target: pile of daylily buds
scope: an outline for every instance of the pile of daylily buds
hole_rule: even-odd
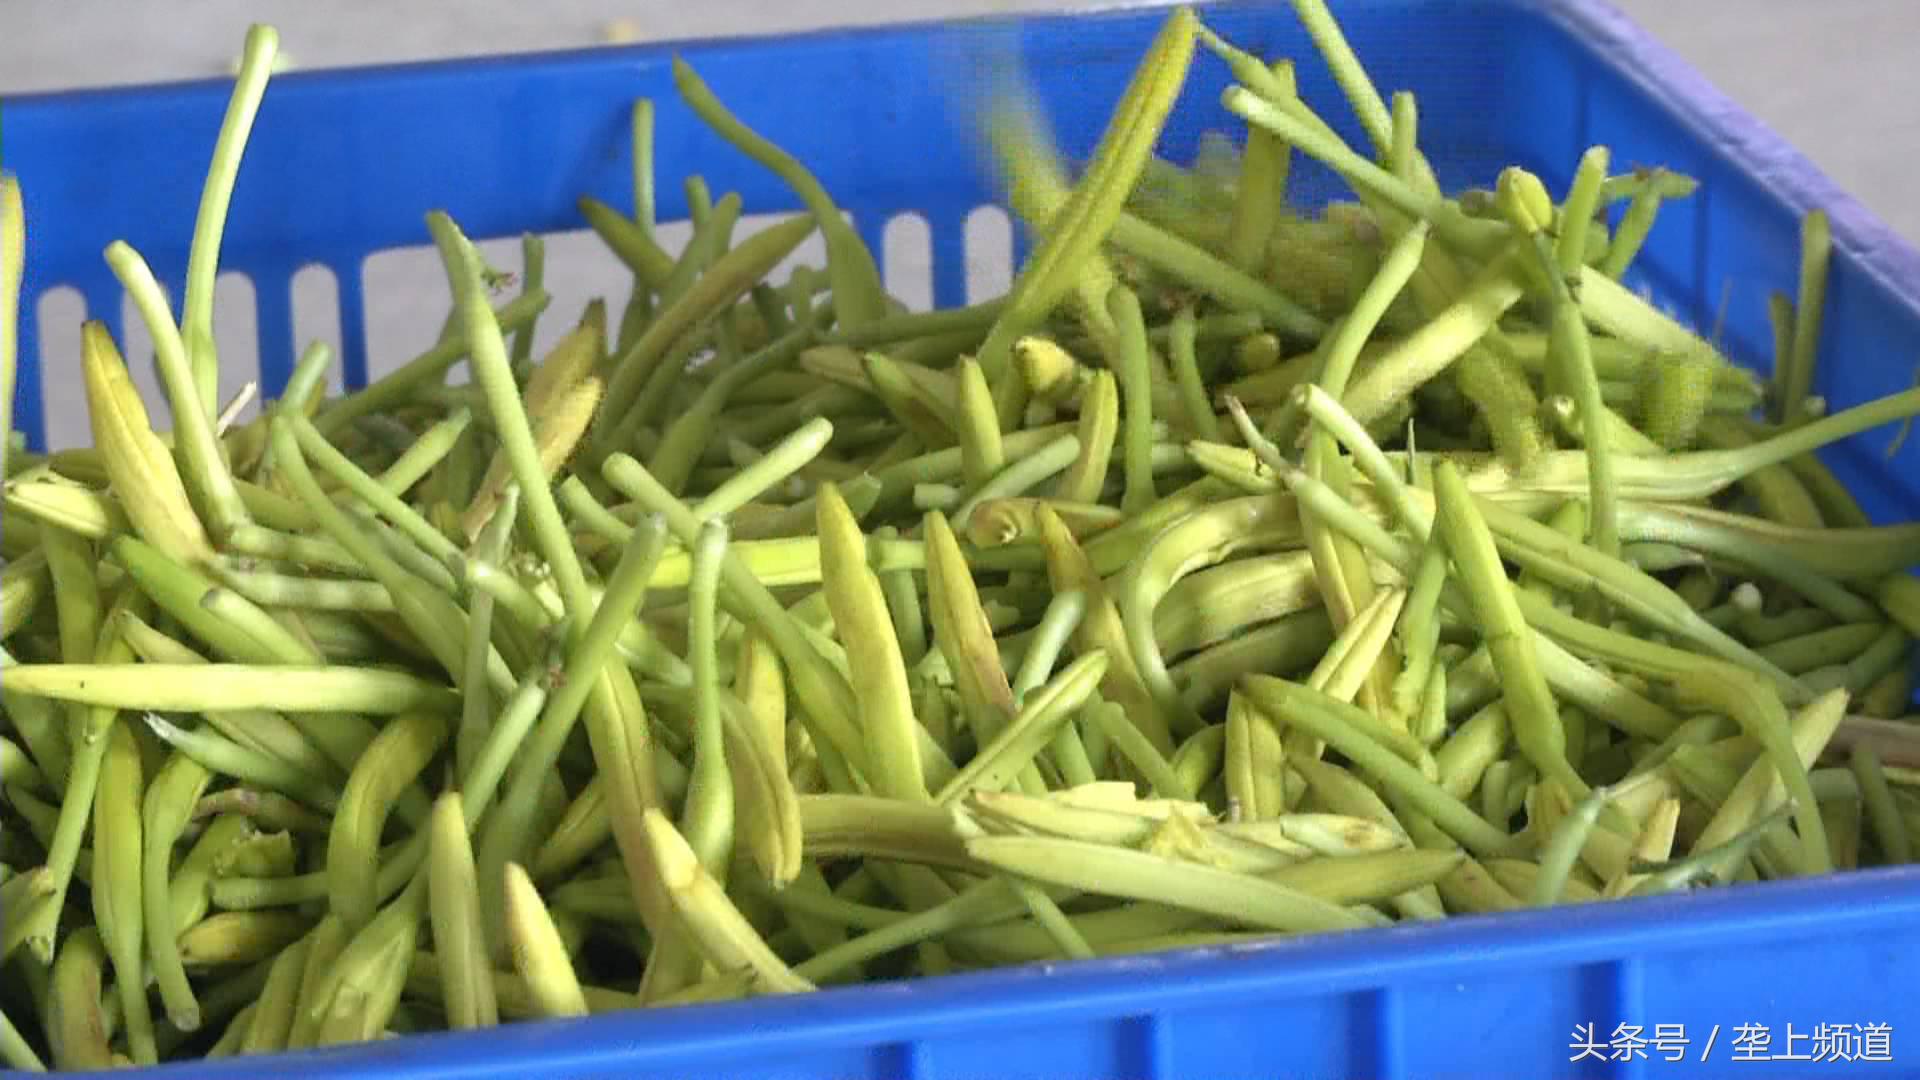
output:
[[[1421,153],[1415,100],[1376,92],[1317,0],[1295,0],[1348,100],[1301,101],[1288,59],[1246,55],[1181,8],[1170,13],[1088,161],[1070,168],[1012,86],[980,118],[1034,248],[1003,298],[917,314],[884,293],[873,257],[814,178],[677,65],[678,99],[634,106],[635,211],[583,199],[584,216],[633,274],[630,294],[551,312],[537,236],[514,275],[495,270],[444,213],[427,217],[454,299],[438,343],[369,386],[328,395],[329,348],[314,344],[257,419],[218,399],[212,296],[223,210],[277,46],[270,28],[252,32],[211,172],[179,314],[138,251],[116,242],[104,254],[151,334],[167,415],[149,412],[108,329],[86,324],[81,362],[93,444],[41,455],[6,438],[0,537],[0,1063],[71,1070],[270,1052],[534,1018],[811,991],[831,985],[1588,902],[1909,861],[1920,819],[1920,756],[1907,721],[1920,525],[1872,523],[1814,452],[1920,413],[1920,389],[1832,411],[1811,394],[1831,241],[1823,214],[1806,216],[1797,297],[1775,296],[1775,375],[1763,382],[1623,283],[1663,203],[1688,198],[1694,182],[1656,169],[1613,174],[1605,146],[1586,151],[1563,192],[1516,168],[1485,190],[1443,194]],[[741,237],[742,199],[691,180],[692,240],[670,253],[655,235],[653,116],[684,107],[795,190],[805,211]],[[1180,166],[1153,153],[1192,64],[1230,65],[1221,134]],[[10,404],[23,261],[34,258],[18,185],[0,177],[0,355]],[[1287,199],[1294,161],[1329,166],[1352,199],[1306,213]],[[772,273],[818,231],[826,266]],[[1368,145],[1349,146],[1322,117],[1352,108]],[[532,348],[539,319],[577,319],[543,356]]]

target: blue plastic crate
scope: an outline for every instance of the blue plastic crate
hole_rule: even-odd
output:
[[[419,1037],[275,1060],[172,1067],[167,1075],[247,1078],[267,1068],[321,1077],[786,1078],[901,1080],[1301,1077],[1833,1075],[1920,1075],[1920,1004],[1912,974],[1920,937],[1920,871],[1892,871],[1195,952],[1021,969],[733,1004],[510,1026],[486,1034]],[[1817,204],[1832,214],[1836,250],[1816,389],[1838,408],[1908,387],[1920,349],[1920,258],[1792,151],[1599,0],[1345,0],[1335,10],[1379,85],[1420,95],[1423,146],[1448,184],[1489,183],[1500,164],[1521,163],[1561,188],[1584,147],[1605,142],[1618,163],[1666,164],[1702,179],[1700,193],[1665,210],[1641,259],[1646,287],[1704,329],[1726,301],[1722,342],[1740,361],[1766,365],[1765,292],[1794,285],[1798,213]],[[268,91],[234,198],[223,263],[254,281],[265,391],[277,393],[294,358],[288,284],[300,267],[323,263],[337,274],[347,379],[365,379],[360,266],[374,252],[426,242],[423,212],[444,207],[476,238],[579,228],[578,194],[627,204],[627,106],[643,94],[661,103],[656,144],[666,176],[697,170],[758,213],[796,208],[775,180],[717,141],[676,103],[664,46],[285,76]],[[963,299],[962,221],[992,196],[945,90],[985,46],[1023,48],[1070,153],[1086,151],[1163,12],[1122,9],[1090,15],[680,45],[721,96],[814,168],[876,250],[887,220],[914,211],[930,223],[935,301]],[[77,287],[93,315],[119,330],[121,295],[99,255],[111,239],[129,239],[167,281],[180,281],[203,168],[227,98],[224,82],[19,98],[5,105],[6,165],[22,176],[30,226],[19,425],[39,442],[43,396],[33,301],[51,286]],[[1206,20],[1247,48],[1299,57],[1302,91],[1358,142],[1330,79],[1284,4],[1207,6]],[[1826,455],[1878,520],[1911,519],[1920,504],[1920,445],[1887,459],[1881,430]],[[1203,59],[1161,150],[1179,159],[1207,127],[1234,128],[1216,102],[1227,75]],[[685,214],[677,185],[661,185],[663,219]],[[1331,177],[1302,168],[1302,190],[1332,194]]]

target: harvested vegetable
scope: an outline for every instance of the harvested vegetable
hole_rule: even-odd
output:
[[[1779,375],[1765,384],[1622,284],[1662,205],[1689,197],[1693,181],[1661,170],[1610,177],[1607,147],[1585,148],[1563,193],[1512,167],[1481,192],[1443,193],[1420,152],[1417,101],[1378,93],[1320,0],[1293,2],[1347,101],[1303,102],[1288,58],[1248,55],[1183,8],[1171,14],[1077,176],[1014,91],[982,119],[1012,207],[1038,241],[1006,297],[956,310],[911,313],[882,292],[875,259],[807,166],[743,123],[684,61],[673,72],[683,102],[634,105],[634,214],[583,199],[585,219],[634,275],[630,295],[594,301],[544,357],[531,344],[550,305],[542,241],[526,238],[519,296],[495,304],[492,271],[453,218],[428,216],[455,301],[437,345],[369,386],[325,397],[326,346],[309,348],[283,396],[247,425],[220,401],[211,298],[229,194],[278,46],[271,28],[252,31],[196,221],[181,312],[126,243],[105,252],[150,333],[173,432],[159,432],[106,325],[82,330],[93,447],[38,456],[0,444],[6,565],[0,572],[0,962],[24,972],[0,1006],[0,1063],[66,1069],[259,1053],[536,1018],[822,990],[840,984],[1619,898],[1908,862],[1920,820],[1920,739],[1905,713],[1920,609],[1915,525],[1872,523],[1816,455],[1826,445],[1920,414],[1920,389],[1831,412],[1810,393],[1832,241],[1824,214],[1807,216],[1797,301],[1775,296]],[[807,210],[736,241],[742,199],[692,180],[693,240],[673,253],[655,239],[656,157],[656,112],[682,106],[793,190]],[[1236,81],[1221,99],[1241,138],[1213,137],[1191,168],[1152,154],[1192,68],[1223,61]],[[10,406],[25,227],[17,185],[0,175],[0,399]],[[1309,211],[1288,198],[1299,156],[1333,169],[1353,198]],[[816,231],[827,265],[769,276]],[[1336,105],[1357,113],[1369,145],[1347,146],[1326,119]]]

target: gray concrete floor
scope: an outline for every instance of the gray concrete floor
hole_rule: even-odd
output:
[[[228,72],[248,22],[266,21],[280,28],[284,52],[301,68],[571,47],[613,40],[659,40],[1053,8],[1108,6],[1113,0],[752,0],[545,0],[535,3],[408,3],[401,0],[254,0],[195,0],[190,4],[55,0],[0,0],[0,94],[207,76]],[[1910,63],[1920,34],[1920,0],[1613,0],[1627,13],[1703,72],[1722,91],[1767,123],[1903,235],[1920,243],[1920,203],[1910,195],[1909,171],[1920,158],[1920,67]],[[550,285],[561,311],[570,312],[621,276],[598,246],[583,238],[549,250]],[[437,328],[420,322],[416,304],[369,312],[369,341],[375,373],[429,343]],[[251,318],[241,295],[232,317],[222,294],[222,357],[251,351]],[[384,273],[387,294],[415,269],[401,257],[385,265],[370,264],[369,279]],[[48,406],[53,417],[80,406],[77,389],[52,386]],[[78,350],[75,341],[49,340],[48,367],[58,368],[61,353]],[[127,341],[130,354],[144,353],[144,342]],[[426,263],[423,287],[438,273]]]

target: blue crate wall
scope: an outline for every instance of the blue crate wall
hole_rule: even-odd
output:
[[[304,343],[293,339],[292,280],[304,267],[324,266],[336,279],[344,384],[357,387],[368,379],[364,266],[375,253],[427,243],[423,214],[444,208],[476,239],[581,227],[575,200],[584,193],[630,209],[628,107],[639,96],[657,100],[658,215],[669,222],[686,216],[680,178],[697,170],[715,192],[738,191],[749,214],[799,209],[787,187],[711,133],[676,98],[667,49],[642,47],[545,56],[280,76],[268,87],[230,206],[221,266],[253,284],[263,393],[277,395]],[[1000,198],[964,114],[963,76],[1010,46],[1046,77],[1037,86],[1069,156],[1087,154],[1158,22],[1120,11],[1089,16],[964,24],[937,30],[824,33],[777,41],[687,43],[679,49],[723,101],[813,170],[879,256],[885,224],[903,212],[921,215],[930,230],[933,302],[945,306],[966,301],[963,227],[969,213]],[[138,248],[177,302],[202,178],[225,108],[229,84],[214,80],[154,88],[25,98],[7,103],[8,166],[23,176],[33,239],[23,306],[22,354],[37,357],[39,294],[60,286],[78,290],[89,316],[122,337],[122,293],[99,254],[115,238]],[[1355,41],[1403,39],[1418,47],[1366,56],[1382,88],[1414,90],[1423,103],[1423,141],[1449,185],[1485,182],[1500,163],[1498,134],[1473,99],[1492,74],[1503,30],[1491,4],[1369,2],[1342,5],[1342,17]],[[1207,8],[1209,22],[1255,51],[1298,55],[1301,89],[1354,145],[1365,145],[1358,126],[1303,32],[1264,4],[1238,3]],[[1217,100],[1229,80],[1223,64],[1203,54],[1159,151],[1173,160],[1189,159],[1201,131],[1239,129]],[[45,372],[23,364],[17,425],[41,446]],[[1296,189],[1310,205],[1341,190],[1327,170],[1301,161]],[[1016,227],[1012,254],[1023,257],[1029,237]]]
[[[1664,48],[1641,34],[1608,4],[1522,0],[1504,50],[1507,151],[1563,189],[1580,151],[1595,143],[1609,146],[1616,171],[1634,165],[1664,165],[1702,181],[1693,197],[1665,205],[1628,282],[1645,290],[1741,363],[1764,374],[1772,371],[1772,333],[1766,307],[1769,292],[1796,295],[1802,213],[1824,207],[1833,219],[1834,251],[1813,388],[1835,411],[1913,387],[1920,367],[1920,258],[1861,206]],[[1819,454],[1878,523],[1910,521],[1920,509],[1920,447],[1894,444],[1896,428],[1888,425],[1826,449]]]
[[[1901,870],[1853,874],[1837,880],[1716,889],[1702,895],[1616,902],[1180,953],[1023,968],[724,1004],[509,1025],[489,1032],[429,1035],[283,1056],[272,1065],[303,1076],[396,1080],[671,1080],[708,1076],[752,1080],[1321,1080],[1484,1080],[1488,1077],[1617,1078],[1742,1075],[1912,1077],[1920,1074],[1910,1044],[1920,1019],[1906,973],[1920,938],[1920,872]],[[1785,1052],[1789,1024],[1803,1037],[1819,1024],[1891,1025],[1890,1061],[1740,1061],[1732,1041],[1739,1025],[1765,1025]],[[230,1059],[154,1070],[153,1075],[235,1080],[260,1075],[262,1062]],[[1623,1027],[1680,1029],[1685,1062],[1634,1051]],[[1606,1058],[1577,1061],[1590,1024]]]

